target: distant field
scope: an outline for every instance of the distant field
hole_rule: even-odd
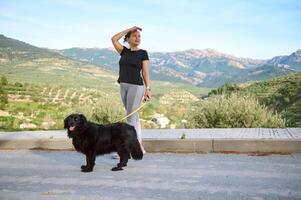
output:
[[[94,72],[93,71],[89,72],[87,69],[83,69],[78,67],[71,67],[60,69],[55,69],[51,68],[47,70],[48,66],[29,66],[23,67],[4,65],[0,65],[1,75],[5,75],[11,82],[14,82],[40,84],[44,85],[45,84],[58,86],[60,85],[68,87],[74,87],[79,88],[86,87],[93,88],[101,90],[108,92],[115,92],[119,91],[119,85],[117,82],[117,75],[111,74],[107,72],[105,73],[101,70]],[[194,86],[194,85],[176,82],[160,81],[155,81],[151,80],[152,93],[153,95],[160,96],[171,91],[188,91],[197,96],[208,95],[206,94],[214,88],[205,88]],[[43,67],[45,68],[43,71]]]
[[[22,130],[21,124],[29,127],[24,128],[30,130],[41,129],[61,129],[63,120],[70,112],[80,112],[85,114],[90,120],[102,123],[107,123],[114,122],[121,118],[126,114],[120,98],[119,85],[113,76],[97,77],[93,75],[89,78],[86,73],[81,71],[77,73],[75,70],[69,72],[62,70],[52,70],[40,73],[36,69],[26,66],[27,70],[17,67],[5,68],[1,65],[1,72],[6,72],[5,75],[8,83],[1,87],[8,96],[8,103],[3,110],[5,115],[0,117],[0,130]],[[182,94],[186,95],[190,93],[192,96],[187,99],[186,105],[188,110],[191,103],[190,98],[196,98],[207,94],[210,89],[204,88],[199,88],[180,83],[173,83],[161,81],[151,81],[152,95],[151,99],[144,108],[139,111],[144,128],[158,128],[157,124],[151,121],[156,113],[161,113],[166,115],[171,121],[171,123],[176,123],[181,126],[181,122],[184,112],[173,105],[178,101]],[[164,96],[164,99],[171,99],[167,103],[161,104],[160,99]],[[173,107],[179,111],[177,113],[171,110]]]

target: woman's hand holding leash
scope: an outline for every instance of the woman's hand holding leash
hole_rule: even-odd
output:
[[[148,86],[145,91],[144,98],[144,102],[150,99],[151,96],[150,89]]]
[[[145,101],[149,100],[151,95],[150,91],[146,90],[144,95],[144,99]]]

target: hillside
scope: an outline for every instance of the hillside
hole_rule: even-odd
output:
[[[11,131],[28,129],[29,130],[52,129],[63,129],[63,119],[69,114],[75,112],[84,113],[86,117],[90,120],[101,123],[108,123],[115,122],[126,115],[120,96],[119,91],[107,91],[95,88],[85,87],[73,87],[61,85],[38,84],[14,82],[8,79],[4,76],[1,76],[0,89],[0,130]],[[198,100],[199,98],[186,90],[184,85],[177,87],[168,84],[163,86],[153,95],[151,99],[139,112],[143,128],[160,128],[160,121],[156,121],[156,117],[168,117],[172,127],[183,128],[182,120],[184,115],[189,114],[190,106],[193,102]],[[180,107],[174,105],[181,105]]]
[[[1,78],[0,91],[0,130],[20,130],[29,129],[33,130],[40,129],[63,129],[63,119],[70,113],[79,110],[86,113],[93,111],[97,114],[94,106],[102,104],[104,109],[110,108],[116,112],[116,114],[110,116],[112,120],[116,120],[123,115],[121,101],[113,97],[119,94],[117,92],[109,92],[109,93],[92,88],[88,88],[84,87],[80,88],[76,87],[69,87],[44,84],[38,84],[14,82],[8,79],[8,81],[2,81],[7,79],[2,76]],[[3,103],[3,99],[7,98],[6,103]],[[103,109],[100,105],[98,109]],[[7,82],[4,84],[1,82]]]
[[[39,48],[23,42],[0,35],[0,68],[1,74],[5,74],[10,80],[21,82],[38,83],[45,83],[59,85],[66,85],[74,87],[96,87],[94,86],[103,84],[105,89],[106,87],[113,88],[108,84],[104,84],[110,82],[116,82],[117,78],[115,74],[107,70],[85,63],[68,58],[47,49]]]
[[[287,120],[287,126],[296,126],[301,127],[301,72],[298,72],[284,76],[270,79],[263,81],[246,83],[238,84],[226,84],[221,87],[215,89],[208,93],[208,96],[219,94],[236,93],[247,94],[251,94],[255,95],[258,99],[260,103],[265,105],[269,108],[282,114],[282,117]]]

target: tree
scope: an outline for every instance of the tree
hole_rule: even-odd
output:
[[[3,85],[0,85],[0,109],[4,109],[5,107],[8,102],[8,96],[3,87]]]
[[[2,75],[1,78],[1,85],[7,85],[8,83],[8,81],[5,75]]]

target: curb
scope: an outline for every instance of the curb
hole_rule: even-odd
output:
[[[165,152],[184,153],[208,153],[213,152],[213,144],[211,139],[144,139],[143,141],[143,145],[146,151],[149,152]]]
[[[299,139],[294,140],[290,139],[214,139],[213,142],[213,148],[214,152],[220,152],[247,153],[265,153],[274,154],[272,153],[281,154],[286,154],[297,153],[301,152],[301,140]]]
[[[251,153],[286,154],[297,153],[301,152],[301,139],[236,139],[230,138],[232,139],[144,139],[143,144],[147,152],[162,152],[185,153]],[[0,150],[8,149],[11,150],[28,149],[33,150],[37,149],[42,150],[74,150],[71,139],[18,139],[10,140],[0,139]]]

